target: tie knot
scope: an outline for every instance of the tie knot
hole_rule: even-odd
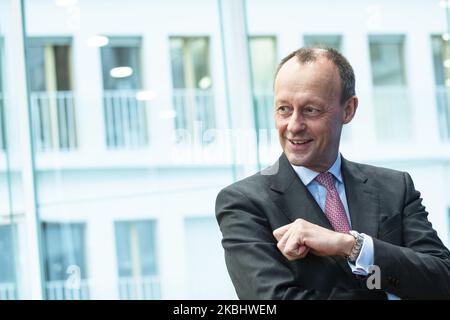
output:
[[[331,173],[327,172],[321,172],[315,179],[316,181],[323,186],[328,190],[330,190],[334,188],[334,177]]]

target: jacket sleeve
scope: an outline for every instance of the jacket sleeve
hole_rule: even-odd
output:
[[[330,292],[319,292],[315,290],[306,290],[296,279],[295,272],[276,246],[276,241],[272,234],[272,231],[267,220],[257,207],[241,192],[232,187],[228,187],[220,192],[216,201],[216,217],[223,235],[222,244],[224,248],[226,265],[239,299],[381,299],[386,299],[385,293],[378,290],[333,288]]]
[[[385,223],[384,228],[380,228],[380,232],[384,229],[384,233],[379,236],[386,241],[374,238],[374,264],[380,267],[381,279],[381,289],[394,294],[404,299],[428,298],[433,299],[450,299],[450,253],[438,237],[436,232],[427,218],[428,214],[422,204],[419,192],[415,190],[412,178],[404,172],[404,208],[398,215],[398,219],[393,218],[390,222]],[[396,241],[388,241],[393,237],[402,237]],[[401,246],[390,243],[401,243]]]

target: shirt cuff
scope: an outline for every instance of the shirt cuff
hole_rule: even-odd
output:
[[[367,276],[369,273],[369,267],[374,264],[374,251],[373,238],[363,233],[360,234],[364,237],[362,248],[354,264],[347,260],[347,262],[351,269],[352,273],[363,276]]]

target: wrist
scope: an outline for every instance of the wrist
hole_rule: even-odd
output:
[[[340,244],[341,242],[340,249],[338,255],[346,257],[350,256],[352,250],[356,243],[356,239],[350,234],[345,234],[343,233],[339,235],[341,235],[341,239]]]

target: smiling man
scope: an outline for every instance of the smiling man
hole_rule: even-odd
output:
[[[407,173],[351,162],[341,156],[339,149],[342,126],[353,120],[359,102],[355,94],[355,79],[352,67],[340,53],[332,49],[302,48],[292,53],[282,60],[277,71],[274,84],[275,102],[275,121],[283,153],[272,167],[227,187],[220,192],[216,201],[216,216],[222,232],[227,267],[239,298],[244,299],[371,299],[450,298],[450,253],[440,240],[429,222],[418,191]],[[377,266],[380,288],[369,286],[367,279],[373,267]]]

